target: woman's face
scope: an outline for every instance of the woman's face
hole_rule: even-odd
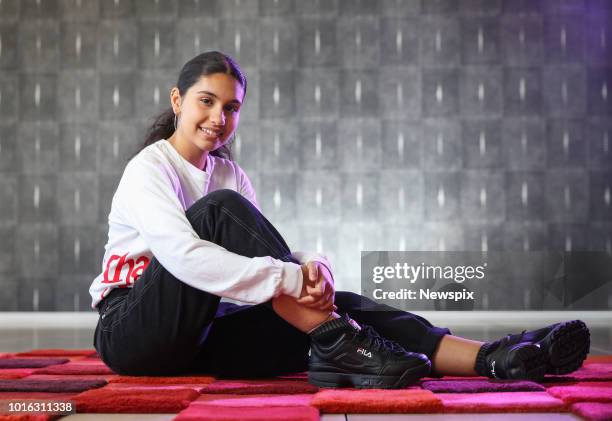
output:
[[[244,91],[242,86],[233,76],[221,73],[206,76],[202,76],[181,98],[176,88],[171,91],[171,98],[173,109],[178,118],[177,134],[183,139],[191,143],[201,151],[213,151],[224,145],[236,130],[238,124],[240,109],[244,96]]]

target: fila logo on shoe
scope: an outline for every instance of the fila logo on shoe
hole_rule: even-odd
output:
[[[494,378],[497,378],[495,370],[495,361],[492,362],[491,374],[492,374]]]
[[[362,348],[358,348],[357,351],[359,353],[370,358],[372,358],[372,354],[371,352],[366,350]]]

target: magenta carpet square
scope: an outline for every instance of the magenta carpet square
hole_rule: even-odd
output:
[[[585,402],[593,402],[612,403],[612,382],[582,382],[580,383],[551,387],[547,389],[548,393],[562,400],[566,403]]]
[[[543,383],[562,383],[567,382],[590,381],[612,381],[612,363],[600,362],[590,362],[585,364],[576,371],[568,375],[556,376],[546,376]]]
[[[436,381],[425,381],[421,383],[421,387],[436,393],[471,393],[494,392],[538,391],[543,391],[547,390],[543,386],[531,381],[516,381],[510,380],[506,381],[496,380],[452,380],[448,381],[442,380]]]
[[[51,366],[53,365],[64,364],[70,361],[69,359],[65,358],[5,358],[0,360],[0,369],[17,368],[38,368]]]
[[[204,405],[242,407],[256,407],[279,406],[310,406],[313,398],[314,394],[290,394],[286,395],[270,394],[240,395],[234,394],[204,394],[191,404],[194,405]]]
[[[487,392],[483,393],[468,394],[460,393],[442,393],[435,395],[442,400],[445,412],[479,413],[488,412],[566,412],[567,410],[563,401],[553,397],[546,392]]]
[[[264,408],[260,407],[242,407],[212,406],[193,404],[176,416],[173,421],[260,421],[319,421],[319,410],[309,406],[271,407]]]
[[[220,393],[225,394],[285,394],[316,393],[319,388],[305,381],[297,380],[260,379],[262,380],[218,380],[203,387],[202,393],[216,394]]]
[[[8,392],[12,391],[31,392],[80,392],[91,389],[102,387],[108,383],[104,380],[80,380],[75,379],[61,380],[33,380],[25,378],[27,379],[5,380],[0,380],[0,391],[4,391]]]
[[[576,403],[571,406],[571,411],[575,414],[580,416],[587,420],[596,421],[608,421],[612,420],[612,403],[595,403],[590,402],[586,403]]]

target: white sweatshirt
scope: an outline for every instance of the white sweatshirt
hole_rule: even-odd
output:
[[[218,296],[249,303],[260,303],[282,294],[299,297],[303,282],[301,269],[298,264],[282,261],[269,256],[250,258],[233,253],[214,243],[200,239],[187,219],[185,212],[193,203],[208,193],[220,189],[229,189],[239,192],[259,209],[252,184],[244,172],[235,162],[209,155],[204,172],[184,159],[167,140],[160,140],[145,148],[128,163],[113,197],[109,219],[108,239],[102,264],[102,271],[94,280],[90,288],[93,309],[115,287],[132,287],[154,256],[176,278],[195,288]],[[331,268],[326,258],[316,253],[292,252],[293,256],[301,263],[316,260]]]

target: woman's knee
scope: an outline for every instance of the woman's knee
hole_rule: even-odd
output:
[[[351,313],[352,312],[361,312],[384,311],[401,311],[385,304],[379,303],[365,296],[348,291],[336,291],[335,296],[335,303],[338,307],[339,311]]]
[[[348,291],[335,291],[335,298],[336,300],[347,301],[358,301],[361,297],[361,295]]]
[[[348,291],[336,291],[334,303],[338,306],[339,311],[348,312],[356,309],[360,307],[361,303],[362,296],[358,294]]]
[[[220,189],[209,193],[196,201],[186,212],[188,216],[193,215],[200,214],[204,208],[207,208],[211,206],[218,207],[222,206],[230,209],[234,209],[253,206],[246,198],[236,191],[229,189]]]
[[[240,202],[243,200],[247,200],[241,194],[236,191],[229,189],[220,189],[211,192],[202,197],[200,200],[203,200],[215,203],[229,203]]]

